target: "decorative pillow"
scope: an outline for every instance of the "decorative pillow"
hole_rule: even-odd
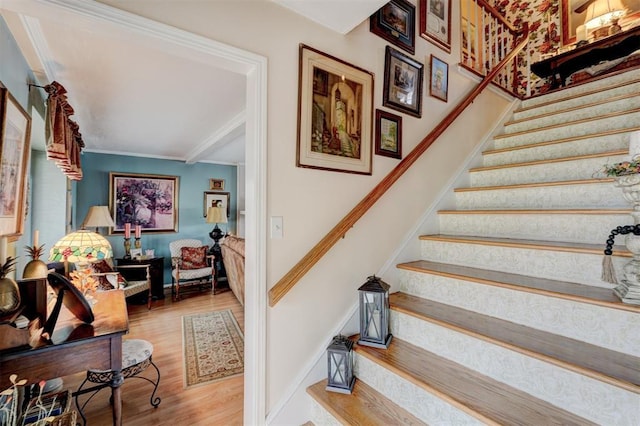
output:
[[[114,272],[113,267],[105,260],[100,260],[102,261],[95,262],[90,265],[94,273],[101,274],[107,272]],[[98,275],[96,277],[98,281],[98,290],[111,290],[116,287],[108,280],[108,275]]]
[[[207,245],[199,247],[181,247],[181,256],[182,260],[181,265],[181,269],[187,270],[190,269],[198,269],[207,267],[206,256],[208,247]]]

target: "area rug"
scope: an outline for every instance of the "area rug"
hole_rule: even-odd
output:
[[[189,387],[204,384],[242,374],[244,370],[244,344],[243,335],[230,309],[182,316],[184,371],[184,386]]]

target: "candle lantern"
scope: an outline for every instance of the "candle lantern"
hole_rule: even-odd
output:
[[[367,282],[359,288],[359,306],[360,328],[360,336],[358,344],[380,348],[388,348],[393,336],[389,333],[389,288],[391,287],[375,275],[368,277]]]
[[[353,342],[342,335],[336,335],[327,349],[328,371],[328,380],[326,390],[346,394],[351,394],[355,383],[355,378],[353,372]]]

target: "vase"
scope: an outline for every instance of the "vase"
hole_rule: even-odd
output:
[[[630,304],[640,304],[640,235],[635,235],[630,233],[625,236],[625,244],[627,248],[632,254],[632,260],[623,267],[624,277],[618,285],[614,289],[614,293],[624,302]],[[616,177],[616,186],[622,189],[623,197],[633,206],[633,211],[630,213],[633,218],[634,225],[640,225],[640,174],[627,175]]]

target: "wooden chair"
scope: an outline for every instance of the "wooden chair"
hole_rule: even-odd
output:
[[[169,243],[172,265],[172,296],[174,300],[179,300],[180,296],[180,287],[183,285],[187,286],[200,285],[210,283],[213,290],[215,277],[214,268],[214,256],[207,254],[208,246],[204,245],[200,240],[194,239],[181,239]],[[184,256],[188,254],[188,258]],[[191,256],[197,256],[197,258]]]

